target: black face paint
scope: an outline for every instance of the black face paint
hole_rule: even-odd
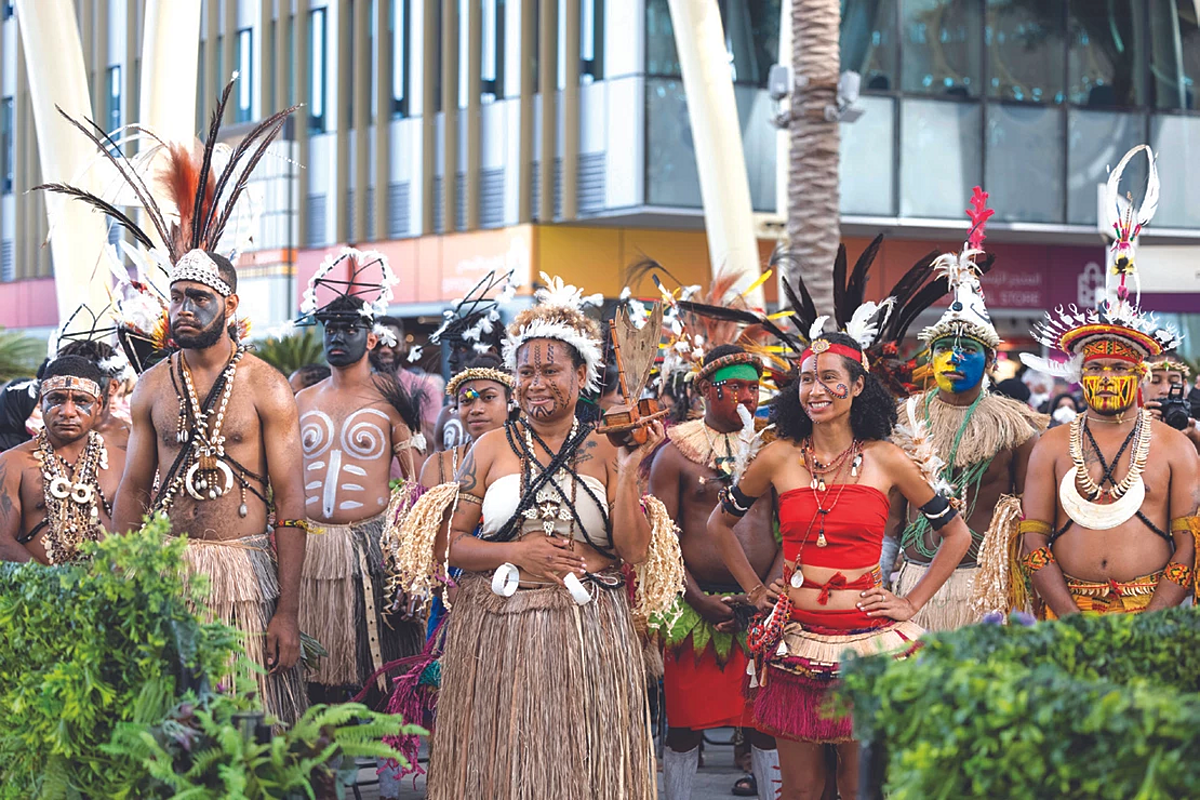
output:
[[[357,363],[366,355],[369,331],[366,325],[358,321],[330,320],[324,323],[323,347],[326,358],[331,367],[343,368]]]
[[[462,370],[464,366],[473,350],[474,349],[461,342],[456,342],[451,345],[449,354],[447,358],[450,371],[452,375]]]
[[[217,343],[225,333],[224,301],[212,292],[190,286],[183,289],[172,287],[171,292],[171,301],[169,309],[171,336],[179,346],[185,349],[204,349]]]

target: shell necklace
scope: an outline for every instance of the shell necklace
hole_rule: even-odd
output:
[[[1142,476],[1148,458],[1151,436],[1150,412],[1142,409],[1131,432],[1109,465],[1086,427],[1087,413],[1082,414],[1071,423],[1069,446],[1073,467],[1064,475],[1059,488],[1059,498],[1067,515],[1075,522],[1085,528],[1093,530],[1109,530],[1121,525],[1136,514],[1145,499],[1146,489]],[[1099,484],[1091,478],[1083,457],[1083,433],[1088,434],[1091,446],[1095,449],[1104,473]],[[1119,482],[1114,481],[1112,475],[1126,447],[1135,441],[1126,476]],[[1105,494],[1112,502],[1102,504],[1094,501]],[[1100,484],[1110,482],[1111,488],[1103,489]],[[1080,491],[1080,487],[1088,494],[1086,498]]]
[[[99,486],[98,472],[108,468],[107,452],[102,435],[94,431],[89,432],[87,444],[72,469],[54,450],[44,429],[38,435],[34,457],[42,472],[48,530],[44,541],[49,564],[60,564],[77,558],[79,545],[85,541],[97,541],[100,537],[99,504],[103,502],[107,513],[108,505]]]

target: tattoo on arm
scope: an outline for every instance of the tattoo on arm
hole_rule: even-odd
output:
[[[477,487],[477,466],[473,451],[470,452],[460,467],[456,477],[459,484],[460,492],[465,493],[471,493]]]
[[[0,460],[0,520],[7,521],[10,517],[15,508],[7,485],[7,478],[8,464]]]

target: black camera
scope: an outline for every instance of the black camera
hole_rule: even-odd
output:
[[[1170,386],[1167,396],[1160,401],[1160,409],[1163,422],[1171,427],[1182,431],[1188,429],[1191,406],[1184,396],[1185,386],[1180,384]]]

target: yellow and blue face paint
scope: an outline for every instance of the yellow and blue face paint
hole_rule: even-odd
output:
[[[936,340],[931,346],[933,372],[936,384],[940,390],[952,393],[961,393],[972,390],[982,382],[988,359],[987,349],[980,343],[970,338],[956,336],[947,336]]]

